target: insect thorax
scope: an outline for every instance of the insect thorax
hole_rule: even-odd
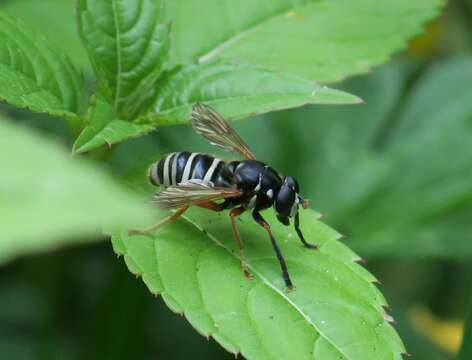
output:
[[[274,199],[282,184],[282,180],[279,174],[271,167],[261,162],[252,160],[245,160],[238,163],[234,171],[234,182],[238,188],[243,191],[242,202],[243,206],[247,208],[265,209],[273,205]]]

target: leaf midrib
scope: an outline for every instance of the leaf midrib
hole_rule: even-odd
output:
[[[289,298],[279,289],[276,287],[266,278],[258,271],[253,267],[251,263],[247,264],[251,271],[259,277],[262,282],[289,303],[313,328],[343,356],[349,358],[332,340],[324,334],[310,318],[306,316],[302,310]],[[233,253],[221,242],[211,233],[205,228],[205,234],[217,245],[223,248],[232,256],[239,261],[240,259]],[[185,215],[180,216],[189,223],[197,228],[198,230],[203,231],[204,229]]]
[[[151,112],[149,117],[144,117],[137,122],[150,120],[153,124],[155,119],[160,119],[154,123],[161,125],[174,124],[184,124],[188,122],[188,120],[181,121],[180,120],[166,118],[165,115],[184,109],[192,104],[194,102],[187,102],[180,105],[166,108]],[[267,92],[254,95],[243,95],[219,97],[210,99],[206,99],[198,100],[210,104],[218,102],[230,101],[234,99],[243,99],[248,98],[253,99],[256,97],[271,97],[275,96],[296,97],[305,95],[301,92],[299,93],[291,92],[293,93],[273,92]],[[286,106],[273,106],[270,111],[280,110],[290,108]],[[245,116],[253,116],[264,112],[266,111],[253,111]],[[304,100],[302,105],[316,104],[316,101],[312,102],[309,100]],[[311,99],[316,100],[316,96],[312,95]],[[233,120],[235,119],[229,116],[228,120]],[[359,102],[352,102],[353,105]],[[333,91],[338,91],[334,89],[329,89]],[[163,121],[165,118],[167,121]]]
[[[230,96],[219,97],[204,99],[206,98],[199,99],[200,102],[209,103],[229,100],[234,99],[239,99],[250,98],[252,99],[256,97],[269,96],[269,97],[276,96],[302,96],[306,94],[302,92],[298,93],[270,92],[261,93],[254,95],[250,94]],[[193,104],[196,101],[188,101],[190,102],[182,103],[181,105],[169,107],[164,109],[160,109],[159,112],[164,114],[170,112],[176,111],[189,106]],[[311,96],[315,97],[314,95]]]
[[[122,60],[121,51],[121,37],[118,18],[117,4],[117,0],[112,0],[112,8],[115,27],[116,44],[117,62],[116,86],[114,105],[115,110],[119,109],[118,108],[118,102],[120,97],[121,87]]]

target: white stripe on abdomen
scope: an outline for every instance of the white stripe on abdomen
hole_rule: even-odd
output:
[[[190,172],[193,161],[196,156],[200,154],[198,153],[192,153],[188,159],[186,163],[182,177],[181,182],[185,182],[189,180]]]
[[[221,161],[220,159],[214,158],[214,159],[210,167],[206,173],[203,180],[205,182],[210,182],[214,172],[216,168]]]
[[[163,182],[165,186],[169,186],[171,181],[170,179],[169,162],[171,157],[177,153],[172,153],[168,155],[167,156],[164,163],[163,170]]]

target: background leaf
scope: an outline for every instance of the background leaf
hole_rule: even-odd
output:
[[[76,242],[92,240],[101,233],[101,225],[111,227],[125,224],[138,226],[151,220],[152,211],[145,205],[145,201],[120,187],[110,178],[91,165],[71,159],[61,147],[27,130],[3,120],[0,123],[0,159],[3,170],[0,179],[0,216],[2,220],[2,231],[0,237],[0,263],[14,256],[41,251]]]
[[[245,65],[212,64],[210,65],[188,65],[169,73],[161,80],[154,100],[151,106],[153,112],[150,116],[152,123],[161,124],[187,123],[191,106],[197,102],[203,102],[214,107],[225,116],[231,119],[246,117],[250,115],[308,104],[352,104],[362,101],[355,96],[339,91],[320,86],[311,81],[300,78],[295,76]]]
[[[470,169],[472,165],[470,121],[472,114],[468,91],[472,84],[471,72],[472,61],[470,56],[460,56],[434,66],[423,72],[413,89],[408,86],[409,77],[418,80],[415,68],[399,62],[378,70],[369,77],[349,82],[344,86],[345,90],[358,94],[366,100],[366,104],[350,108],[316,107],[297,110],[290,116],[291,127],[287,128],[287,113],[273,114],[270,125],[263,121],[253,122],[249,125],[241,124],[240,132],[261,159],[277,166],[285,173],[296,174],[300,180],[302,191],[326,217],[326,221],[349,237],[351,245],[364,256],[437,257],[468,258],[471,254],[470,246],[469,215],[472,208]],[[263,132],[269,135],[262,140],[256,135]]]
[[[234,2],[230,0],[215,2],[211,0],[202,0],[190,1],[181,0],[169,2],[169,11],[173,22],[172,33],[172,63],[198,62],[203,63],[215,60],[246,62],[294,74],[311,79],[327,82],[337,81],[347,76],[367,71],[372,66],[386,61],[390,54],[404,47],[407,40],[420,32],[422,24],[435,16],[443,2],[439,0],[422,0],[418,1],[402,0],[395,1],[385,0],[332,0],[328,1],[298,0],[259,1],[255,3],[249,0]]]
[[[373,284],[375,278],[357,263],[358,257],[338,241],[339,234],[317,220],[317,215],[311,211],[302,213],[302,223],[307,238],[320,244],[320,251],[310,251],[302,247],[293,232],[277,222],[271,211],[266,214],[286,258],[296,289],[292,292],[285,292],[278,264],[265,233],[249,216],[244,216],[238,224],[245,240],[248,261],[255,278],[251,281],[244,278],[240,266],[237,249],[227,214],[214,214],[201,209],[192,209],[185,218],[162,228],[152,236],[129,236],[124,232],[113,237],[113,244],[116,252],[124,255],[130,271],[141,276],[151,292],[162,294],[164,301],[174,311],[184,313],[189,322],[203,335],[212,337],[228,350],[235,353],[240,352],[248,359],[307,359],[318,358],[361,359],[400,358],[404,349],[399,337],[388,322],[389,316],[385,314],[386,301]]]
[[[44,112],[58,116],[65,116],[71,120],[77,122],[75,114],[82,113],[86,99],[86,93],[85,84],[82,77],[71,64],[68,59],[60,54],[51,47],[46,40],[28,33],[19,22],[11,19],[0,12],[0,99],[18,107],[23,107],[39,112]]]
[[[472,239],[468,230],[468,215],[472,206],[472,135],[470,128],[472,113],[472,105],[467,94],[472,85],[472,57],[466,56],[453,59],[429,69],[411,92],[411,96],[400,113],[380,155],[384,159],[388,159],[391,168],[382,186],[389,190],[370,200],[368,208],[359,212],[359,216],[363,216],[367,219],[362,226],[352,226],[358,244],[367,252],[371,249],[379,254],[395,254],[400,247],[410,247],[409,255],[423,256],[427,254],[439,256],[471,256],[469,244]],[[411,198],[411,193],[416,193],[415,197]],[[386,228],[387,217],[390,224]],[[359,236],[365,236],[362,242]],[[368,246],[375,243],[375,247]]]
[[[169,39],[168,34],[169,26],[165,22],[163,2],[155,0],[124,0],[98,1],[80,0],[78,7],[79,29],[90,55],[90,59],[93,64],[100,83],[105,86],[110,94],[110,102],[121,116],[129,117],[137,111],[142,103],[148,96],[152,95],[152,91],[166,59]]]
[[[112,106],[98,96],[95,100],[88,117],[90,124],[84,129],[75,142],[73,148],[73,152],[78,153],[89,151],[104,145],[112,146],[111,145],[130,138],[145,134],[153,130],[154,126],[147,124],[136,124],[118,119],[117,115]]]
[[[42,34],[48,39],[55,48],[68,55],[71,61],[76,67],[84,70],[88,76],[92,69],[85,50],[80,40],[77,30],[76,18],[74,8],[75,1],[67,0],[7,0],[0,2],[0,9],[4,12],[12,17],[22,20],[25,28],[32,32]]]

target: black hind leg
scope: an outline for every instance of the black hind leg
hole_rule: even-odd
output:
[[[286,286],[289,290],[293,290],[293,285],[289,275],[285,260],[274,238],[269,224],[267,223],[259,212],[255,210],[252,214],[255,221],[265,229],[268,233],[273,247],[278,259],[281,268],[284,281]]]
[[[318,249],[318,245],[309,243],[305,240],[303,235],[300,229],[299,224],[299,214],[297,213],[295,217],[294,224],[294,226],[299,238],[305,247],[309,248],[310,249]]]

